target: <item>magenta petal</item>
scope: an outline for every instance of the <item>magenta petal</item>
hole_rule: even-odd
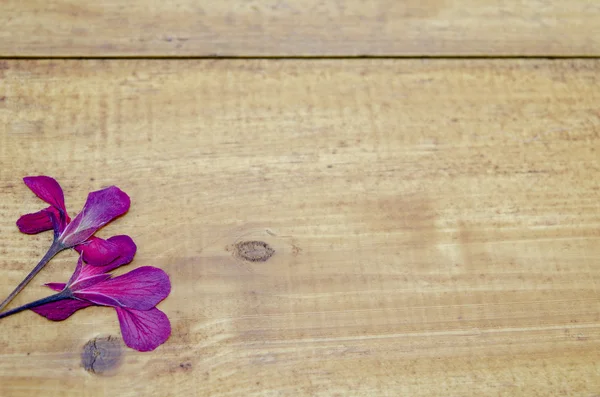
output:
[[[88,268],[94,269],[102,267],[98,267],[90,266],[86,264],[84,265],[83,261],[82,256],[80,256],[75,270],[68,282],[69,289],[73,292],[87,288],[94,285],[102,282],[112,277],[108,274],[100,272],[92,273],[94,272],[86,272]]]
[[[48,230],[52,230],[54,226],[52,218],[47,210],[41,210],[41,211],[34,213],[27,214],[20,217],[16,222],[17,226],[22,233],[31,234],[36,234]]]
[[[111,237],[108,241],[119,246],[120,251],[119,255],[115,260],[108,264],[103,266],[105,272],[113,270],[123,265],[130,263],[133,259],[137,251],[137,247],[132,238],[126,235],[119,235]]]
[[[24,182],[38,197],[52,206],[62,211],[66,214],[66,211],[63,192],[57,181],[50,177],[46,176],[33,176],[23,178]]]
[[[73,294],[74,297],[84,300],[89,301],[96,305],[102,306],[119,307],[123,306],[121,302],[114,298],[108,295],[98,292],[89,292],[86,290],[79,291],[74,291]]]
[[[65,214],[63,217],[57,208],[53,207],[49,207],[38,212],[24,215],[17,221],[17,225],[20,231],[27,234],[34,234],[48,230],[54,229],[59,232],[63,230],[71,219]]]
[[[60,301],[49,303],[30,309],[38,314],[43,316],[52,321],[61,321],[69,317],[78,310],[94,305],[88,302],[71,299],[65,299]]]
[[[76,291],[83,290],[92,286],[99,283],[103,282],[107,280],[111,277],[109,274],[99,274],[88,277],[79,277],[74,283],[70,284],[69,289],[74,292]]]
[[[66,284],[64,283],[46,283],[44,285],[55,291],[61,291],[65,288]]]
[[[119,245],[103,239],[91,236],[85,243],[76,246],[76,250],[83,253],[83,260],[90,265],[98,266],[105,265],[115,260],[120,254],[121,248]]]
[[[124,235],[110,237],[107,241],[118,246],[119,248],[119,255],[110,263],[100,266],[85,266],[82,271],[81,277],[89,277],[98,274],[107,273],[123,265],[130,263],[134,258],[137,248],[131,237]],[[74,247],[79,251],[81,246]]]
[[[100,228],[115,218],[125,213],[129,208],[130,204],[130,200],[128,195],[115,186],[112,186],[101,190],[93,192],[89,194],[83,209],[64,230],[60,237],[60,241],[67,247],[72,247],[82,243],[96,232]]]
[[[80,275],[84,267],[83,265],[83,261],[81,255],[80,255],[75,269],[68,282],[67,281],[67,285],[70,285],[76,281],[80,278]]]
[[[153,307],[168,296],[171,287],[169,277],[163,270],[153,267],[146,266],[138,268],[125,274],[103,282],[94,285],[88,288],[74,291],[74,295],[79,298],[87,300],[99,305],[116,306],[125,307],[140,310],[148,310]]]
[[[116,308],[119,321],[124,342],[129,347],[142,352],[154,350],[168,339],[171,333],[171,327],[170,322],[167,316],[156,307],[146,311],[140,311],[136,310],[119,308]]]

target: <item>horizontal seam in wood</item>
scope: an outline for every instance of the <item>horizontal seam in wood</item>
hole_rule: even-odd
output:
[[[535,55],[511,55],[501,56],[495,55],[491,56],[483,55],[420,55],[416,56],[408,55],[384,55],[330,56],[258,56],[152,56],[42,56],[8,56],[0,55],[0,60],[112,60],[218,60],[329,60],[342,60],[387,59],[410,60],[421,59],[460,60],[542,60],[560,60],[564,59],[583,60],[589,59],[591,60],[600,59],[600,54],[598,55],[549,55],[545,56]]]

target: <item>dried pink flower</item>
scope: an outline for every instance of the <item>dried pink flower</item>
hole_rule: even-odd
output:
[[[108,272],[131,261],[137,248],[129,236],[115,236],[108,240],[118,248],[120,254],[116,259],[102,266],[92,266],[85,263],[82,255],[73,274],[67,283],[51,283],[46,285],[59,293],[1,314],[0,318],[28,309],[54,321],[64,320],[80,309],[91,306],[108,306],[116,309],[124,342],[128,346],[139,351],[151,351],[166,341],[172,332],[168,317],[155,306],[169,295],[171,287],[169,276],[162,270],[151,266],[141,267],[120,276],[112,277]]]
[[[39,263],[19,285],[0,305],[2,311],[6,306],[57,253],[68,248],[74,248],[83,254],[84,259],[93,265],[103,265],[116,259],[119,254],[118,248],[108,240],[93,237],[94,233],[113,219],[125,213],[129,209],[130,203],[129,196],[118,188],[114,186],[90,193],[82,210],[72,221],[66,210],[63,191],[57,181],[47,176],[33,176],[24,178],[24,183],[41,199],[51,205],[38,212],[21,216],[17,222],[18,229],[23,233],[32,234],[54,229],[54,240],[52,245]]]

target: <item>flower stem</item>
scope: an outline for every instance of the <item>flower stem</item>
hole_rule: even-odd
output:
[[[62,300],[69,298],[70,295],[64,291],[61,292],[26,304],[22,306],[9,310],[0,314],[0,319],[20,312],[26,310],[45,304]]]
[[[5,307],[13,300],[16,295],[22,291],[25,287],[42,269],[54,256],[65,248],[63,245],[55,241],[53,243],[45,255],[35,267],[15,289],[0,305],[0,311],[4,310]]]

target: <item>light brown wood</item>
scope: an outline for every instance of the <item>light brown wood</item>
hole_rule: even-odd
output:
[[[140,247],[131,268],[144,265],[160,266],[172,276],[173,294],[159,306],[171,317],[174,332],[168,342],[150,354],[123,348],[121,364],[110,377],[87,373],[79,358],[86,342],[98,336],[120,336],[114,310],[90,307],[57,324],[28,311],[0,321],[0,396],[95,396],[509,396],[594,396],[600,389],[597,361],[600,336],[598,292],[600,276],[599,61],[376,60],[248,61],[92,61],[0,61],[0,270],[0,295],[6,295],[45,251],[50,235],[22,236],[13,224],[19,215],[42,207],[19,179],[25,175],[50,174],[62,182],[70,211],[79,211],[88,192],[115,183],[132,196],[131,212],[100,232],[100,236],[129,233]],[[66,280],[77,255],[65,251],[18,298],[16,304],[46,295],[43,282]],[[234,252],[234,244],[253,240],[267,243],[276,252],[264,262],[248,262]]]
[[[600,55],[600,3],[596,0],[546,1],[536,0],[335,0],[262,0],[242,1],[232,0],[210,1],[187,0],[165,1],[134,0],[126,1],[57,0],[5,0],[0,7],[0,56],[296,56],[401,55],[564,55],[579,56]]]

